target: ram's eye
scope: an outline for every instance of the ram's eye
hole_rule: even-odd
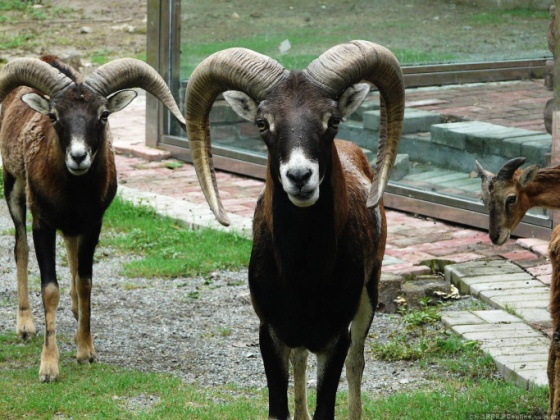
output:
[[[329,126],[334,129],[338,129],[339,125],[341,121],[342,120],[338,117],[334,117],[334,116],[329,119]]]
[[[51,122],[51,123],[55,123],[57,120],[57,118],[55,114],[53,113],[48,113],[48,116]]]
[[[257,120],[256,121],[256,125],[259,130],[261,133],[265,132],[268,128],[268,122],[264,119],[259,119]]]
[[[511,205],[516,203],[517,201],[517,196],[515,195],[511,195],[507,197],[506,202],[507,205]]]
[[[100,120],[103,122],[107,122],[108,118],[110,114],[108,111],[104,111],[104,113],[103,111],[100,117]]]

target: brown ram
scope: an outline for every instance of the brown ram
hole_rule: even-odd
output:
[[[91,362],[96,359],[90,328],[90,303],[93,258],[102,224],[103,214],[114,198],[117,188],[116,170],[108,120],[109,115],[124,108],[135,98],[136,92],[127,88],[139,87],[147,90],[163,102],[183,125],[184,120],[167,86],[157,72],[145,63],[132,59],[115,60],[101,67],[85,79],[77,72],[49,55],[41,60],[30,58],[14,59],[0,71],[0,149],[2,154],[5,197],[15,226],[15,255],[17,267],[18,287],[17,335],[24,338],[35,334],[34,320],[28,299],[28,249],[26,227],[26,206],[31,210],[33,239],[41,276],[41,289],[45,318],[45,335],[39,372],[40,380],[46,382],[55,380],[59,374],[56,334],[56,312],[59,301],[59,290],[55,269],[55,238],[57,229],[61,231],[65,240],[71,275],[72,310],[78,322],[75,340],[77,345],[77,361],[81,363]]]
[[[492,242],[497,245],[501,245],[506,241],[530,208],[535,207],[541,207],[551,209],[560,209],[560,195],[557,190],[560,183],[560,165],[553,167],[540,169],[538,165],[531,165],[523,169],[518,169],[525,162],[525,158],[519,157],[506,162],[496,175],[486,170],[476,161],[478,173],[482,180],[482,194],[483,200],[489,211],[489,232]],[[550,345],[547,371],[550,391],[550,395],[548,417],[553,418],[560,418],[560,225],[552,231],[549,247],[549,254],[552,266],[552,274],[550,296],[550,308],[553,330],[553,337]]]
[[[308,352],[316,353],[318,360],[317,402],[314,418],[333,418],[338,383],[345,360],[349,387],[349,412],[352,419],[361,417],[361,382],[364,365],[364,344],[377,305],[379,280],[386,239],[386,221],[381,198],[395,159],[400,137],[404,107],[404,87],[401,70],[397,60],[387,49],[366,41],[355,41],[329,49],[302,71],[287,71],[276,61],[249,50],[237,48],[221,51],[207,58],[194,71],[189,81],[186,98],[186,116],[189,141],[198,177],[209,204],[220,223],[228,224],[218,193],[210,149],[209,114],[213,101],[221,92],[241,116],[255,122],[268,149],[268,162],[265,188],[258,200],[253,223],[254,242],[249,269],[249,284],[253,306],[260,320],[259,339],[269,391],[269,417],[281,419],[289,418],[287,391],[290,359],[295,371],[295,418],[309,418],[306,395],[306,364]],[[335,139],[340,121],[359,106],[370,88],[360,81],[372,83],[380,89],[382,106],[376,176],[359,146]]]

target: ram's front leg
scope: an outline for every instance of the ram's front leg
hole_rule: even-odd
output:
[[[78,264],[78,236],[70,237],[65,235],[64,237],[67,253],[69,267],[71,279],[70,284],[70,289],[69,294],[71,298],[72,304],[72,311],[74,316],[77,321],[79,317],[78,310],[78,295],[76,289],[77,274]]]
[[[316,409],[313,419],[334,419],[336,398],[336,395],[342,370],[349,346],[349,338],[348,333],[342,332],[337,339],[334,340],[324,352],[317,354],[317,400]]]
[[[289,361],[290,349],[276,337],[271,327],[265,323],[261,323],[259,334],[259,340],[260,348],[266,375],[269,395],[269,419],[289,419],[290,415],[288,405],[288,401]]]
[[[93,343],[91,332],[91,304],[92,274],[94,254],[101,228],[100,224],[86,234],[81,235],[78,240],[78,259],[77,275],[75,280],[78,299],[78,327],[75,338],[77,346],[77,361],[80,363],[86,363],[95,362],[97,358]]]
[[[56,233],[55,229],[49,228],[39,228],[37,223],[34,220],[33,233],[34,243],[41,276],[41,284],[42,298],[45,316],[45,334],[43,347],[41,357],[41,364],[39,372],[39,377],[42,382],[48,382],[56,380],[59,374],[58,362],[59,358],[59,354],[56,339],[56,313],[60,297],[59,288],[56,277],[55,256],[55,245]]]

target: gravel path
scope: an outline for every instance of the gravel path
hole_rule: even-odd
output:
[[[94,267],[94,285],[92,295],[92,328],[98,359],[102,362],[145,371],[166,372],[179,376],[187,383],[206,387],[231,383],[241,387],[266,387],[266,382],[258,345],[258,320],[251,307],[246,280],[247,272],[218,272],[207,278],[149,279],[127,279],[118,274],[123,258],[113,256],[101,246],[97,251],[97,261]],[[421,370],[415,362],[376,362],[368,353],[363,389],[375,395],[383,396],[393,392],[428,387],[437,367]],[[13,236],[8,231],[12,226],[4,200],[0,200],[0,329],[4,334],[14,332],[17,303],[15,265],[13,258]],[[70,357],[63,352],[76,352],[72,339],[77,325],[70,311],[68,268],[59,264],[64,260],[64,248],[59,241],[58,252],[58,274],[62,293],[57,318],[57,332],[66,338],[59,341],[62,357]],[[31,302],[39,335],[44,335],[44,327],[38,269],[34,254],[30,258],[30,278]],[[397,315],[377,314],[371,329],[371,339],[384,339],[392,331],[400,327]],[[313,387],[315,374],[314,358],[310,356],[309,381]],[[40,354],[28,363],[39,367]],[[340,389],[346,388],[346,381],[343,374]]]

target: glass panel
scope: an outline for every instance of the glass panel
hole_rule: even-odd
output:
[[[508,1],[514,8],[508,10],[496,5],[503,2],[489,0],[476,2],[464,1],[449,2],[444,0],[411,0],[313,1],[309,0],[291,1],[265,0],[256,2],[252,0],[212,0],[206,1],[182,0],[181,41],[182,45],[181,76],[187,77],[195,66],[203,59],[214,52],[229,47],[246,47],[275,58],[289,69],[301,69],[325,50],[337,44],[354,39],[366,39],[380,44],[392,50],[403,65],[509,60],[550,56],[546,39],[549,17],[547,2]],[[523,8],[522,5],[540,3],[541,8]]]
[[[179,74],[181,106],[188,77],[199,62],[214,52],[231,47],[246,47],[272,57],[289,69],[300,69],[330,47],[354,39],[365,39],[379,43],[393,51],[403,66],[405,74],[418,65],[471,64],[461,70],[466,75],[482,63],[493,70],[509,71],[510,60],[551,58],[547,42],[550,1],[531,2],[512,0],[507,2],[512,8],[499,7],[500,0],[463,1],[429,0],[296,1],[266,0],[256,2],[252,0],[181,0],[181,18]],[[517,155],[525,155],[529,163],[544,165],[548,162],[551,141],[542,121],[542,109],[551,95],[538,80],[526,89],[512,83],[439,88],[407,89],[407,104],[404,133],[389,191],[452,206],[469,207],[471,203],[479,203],[480,182],[474,171],[474,161],[479,160],[486,169],[496,172],[504,162]],[[210,116],[214,154],[260,164],[266,162],[266,150],[254,125],[237,117],[222,99],[218,98]],[[373,162],[376,148],[376,116],[379,99],[376,92],[372,92],[365,104],[340,128],[339,137],[354,141],[361,145]],[[492,104],[498,99],[483,94],[489,85],[493,93],[524,90],[529,97],[512,99],[520,107],[500,120],[492,118]],[[535,223],[550,224],[545,211],[534,210]],[[466,98],[459,109],[449,109],[458,95]],[[181,141],[175,136],[169,144],[181,145]],[[480,112],[469,115],[470,110],[477,108]],[[423,118],[421,126],[414,125]],[[536,65],[544,67],[544,60]],[[518,121],[528,121],[524,126]]]

